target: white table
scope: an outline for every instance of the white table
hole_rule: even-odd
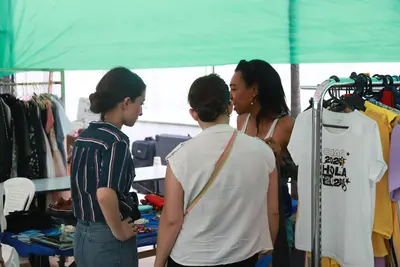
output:
[[[35,185],[37,193],[43,193],[65,191],[70,190],[70,176],[64,176],[66,177],[48,178],[32,180]],[[165,179],[166,167],[162,165],[160,166],[154,166],[138,168],[135,169],[136,175],[135,180],[134,178],[134,183],[146,181],[157,181]]]

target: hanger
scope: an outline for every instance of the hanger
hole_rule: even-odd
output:
[[[387,81],[385,76],[384,75],[376,74],[372,76],[380,81],[382,81],[383,88],[385,88],[387,84]],[[372,95],[374,99],[380,101],[383,95],[383,90],[372,92]]]
[[[358,75],[354,72],[353,72],[350,77],[350,78],[354,80],[354,90],[353,94],[349,95],[342,96],[341,99],[344,103],[348,105],[349,108],[353,110],[355,109],[364,111],[366,110],[365,105],[365,100],[361,97],[364,93],[365,89],[367,83],[363,76]]]
[[[387,82],[387,86],[386,89],[392,91],[394,84],[394,80],[392,76],[390,75],[385,75],[385,78]]]
[[[333,105],[332,111],[339,112],[343,111],[347,106],[338,98],[340,91],[343,88],[337,87],[333,87],[327,90],[331,98],[327,100],[323,103],[324,108],[332,107]],[[325,124],[321,124],[325,127],[343,129],[347,129],[350,127],[346,126],[339,125]],[[338,77],[334,75],[329,78],[335,81],[335,82],[339,82],[340,80]],[[311,98],[310,100],[310,105],[311,103]]]
[[[372,81],[371,77],[368,75],[362,73],[358,75],[363,78],[366,82],[364,89],[364,91],[362,95],[364,97],[371,97],[373,96]]]
[[[330,99],[326,100],[324,100],[323,105],[324,108],[331,109],[332,106],[337,106],[341,103],[339,99],[338,99],[340,88],[336,87],[332,87],[328,90],[329,96],[330,94]],[[335,82],[339,82],[341,80],[336,76],[334,75],[329,78],[335,81]]]

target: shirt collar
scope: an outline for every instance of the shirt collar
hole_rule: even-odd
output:
[[[210,133],[217,133],[226,132],[230,132],[235,129],[228,124],[217,124],[212,126],[211,126],[203,130],[199,135],[202,135]]]
[[[119,129],[114,125],[110,123],[106,122],[98,121],[94,121],[90,123],[90,127],[97,128],[95,129],[101,128],[105,128],[115,132],[118,134],[129,143],[129,137],[125,134]]]

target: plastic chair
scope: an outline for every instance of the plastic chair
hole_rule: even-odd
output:
[[[35,187],[34,183],[30,180],[26,178],[22,178],[16,177],[18,178],[12,178],[4,182],[5,199],[4,210],[4,216],[5,216],[14,211],[19,211],[28,210],[33,200],[35,193]]]
[[[20,262],[18,253],[17,253],[16,249],[10,246],[5,244],[1,244],[2,254],[4,262],[6,267],[18,267],[20,266]]]

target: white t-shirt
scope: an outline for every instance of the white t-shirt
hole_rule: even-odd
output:
[[[348,130],[328,127],[322,127],[322,160],[325,162],[323,166],[322,197],[321,205],[322,209],[322,255],[334,259],[343,267],[374,267],[374,258],[371,237],[373,226],[375,195],[375,185],[382,177],[387,168],[386,164],[383,158],[379,131],[376,122],[358,111],[347,113],[339,113],[323,110],[323,124],[349,126]],[[295,245],[298,250],[311,251],[311,204],[312,172],[311,168],[312,130],[312,110],[308,110],[297,117],[288,149],[294,161],[299,167],[298,179],[299,211],[298,218],[296,222]]]
[[[229,156],[213,184],[199,201],[184,218],[184,222],[171,254],[171,258],[176,262],[182,265],[193,266],[204,266],[228,264],[243,261],[264,250],[269,250],[273,248],[270,236],[266,200],[269,182],[269,175],[275,168],[275,158],[271,149],[261,140],[239,132],[233,145]],[[184,193],[184,207],[186,208],[202,189],[210,177],[216,163],[232,135],[234,129],[228,125],[221,124],[207,128],[194,138],[180,145],[166,157],[174,174],[183,187]]]

